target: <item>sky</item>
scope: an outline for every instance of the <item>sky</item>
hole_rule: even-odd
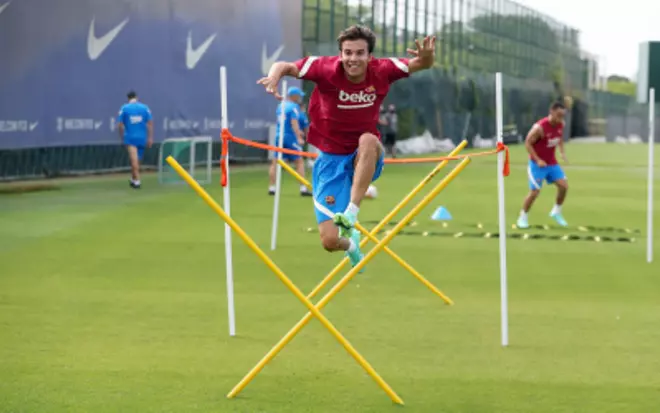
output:
[[[656,1],[630,0],[615,2],[588,0],[518,0],[519,3],[553,17],[557,20],[579,30],[582,49],[600,57],[601,75],[605,76],[614,74],[621,75],[635,79],[637,75],[639,43],[651,40],[660,41],[660,2]]]

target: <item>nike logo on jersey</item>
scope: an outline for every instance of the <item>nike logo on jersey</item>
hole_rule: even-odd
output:
[[[261,64],[261,69],[263,76],[267,76],[270,69],[273,64],[278,60],[280,55],[284,49],[285,45],[282,45],[270,56],[267,55],[267,48],[266,43],[263,43],[262,51]]]
[[[186,64],[187,68],[191,70],[195,68],[214,40],[217,35],[218,34],[214,34],[208,37],[200,46],[195,49],[192,46],[192,31],[189,31],[187,40],[186,57]]]
[[[9,6],[11,2],[8,2],[6,3],[1,6],[0,7],[0,13],[1,15],[3,11]]]
[[[97,38],[95,34],[95,18],[93,18],[90,25],[89,29],[87,49],[90,60],[97,60],[100,56],[118,35],[130,19],[128,17],[118,25],[104,35]]]

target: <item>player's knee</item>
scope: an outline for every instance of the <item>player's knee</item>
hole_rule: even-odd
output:
[[[557,187],[560,191],[565,192],[568,190],[568,182],[564,179],[563,179],[556,182]]]
[[[338,235],[324,234],[321,238],[321,242],[324,249],[329,252],[332,252],[337,250],[340,249],[339,240],[339,239]]]
[[[377,136],[373,134],[369,133],[365,133],[360,136],[359,141],[359,150],[378,151],[381,145],[379,140]]]
[[[533,189],[532,191],[531,189],[529,196],[532,198],[537,198],[540,194],[540,190],[538,189]]]

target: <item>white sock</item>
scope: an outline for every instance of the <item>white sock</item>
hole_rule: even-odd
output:
[[[349,247],[347,251],[350,253],[352,253],[356,251],[358,247],[352,238],[349,238]]]
[[[555,204],[551,212],[551,214],[560,214],[561,212],[561,206],[556,204]]]
[[[270,185],[269,187],[269,191],[276,191],[276,186],[274,185]]]
[[[345,213],[351,214],[356,217],[358,217],[357,216],[359,212],[359,207],[353,203],[351,201],[345,211]]]
[[[527,213],[523,210],[521,210],[520,214],[520,218],[524,218],[525,220],[527,217]]]
[[[131,179],[132,183],[135,185],[141,185],[141,181],[139,179],[137,180]]]
[[[301,192],[305,193],[309,191],[308,190],[307,186],[301,184],[300,187],[300,192]]]

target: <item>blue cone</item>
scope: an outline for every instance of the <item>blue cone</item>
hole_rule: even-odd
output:
[[[452,217],[450,213],[444,206],[441,206],[435,210],[431,217],[432,220],[441,221],[447,221],[452,219]]]

